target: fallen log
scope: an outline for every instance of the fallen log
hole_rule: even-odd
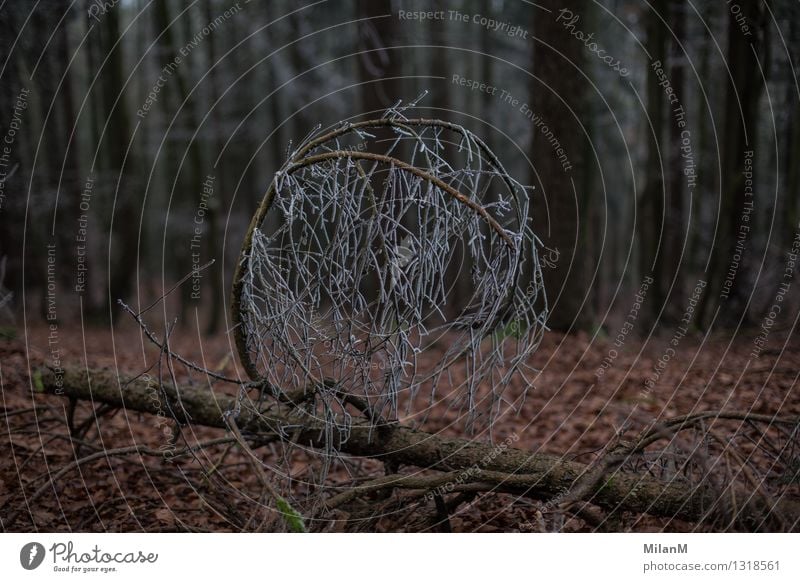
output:
[[[552,455],[432,434],[395,424],[379,430],[365,421],[355,420],[347,440],[333,444],[342,453],[428,469],[493,476],[486,490],[507,491],[545,501],[552,507],[576,491],[580,491],[580,499],[614,513],[631,512],[698,522],[711,518],[720,508],[720,493],[705,482],[693,485],[678,481],[664,482],[649,476],[613,471],[589,488],[575,488],[576,484],[589,473],[589,466]],[[36,388],[40,391],[156,415],[170,413],[179,422],[228,429],[225,417],[237,408],[237,398],[213,391],[210,386],[177,388],[169,383],[158,384],[145,378],[119,378],[112,369],[83,370],[72,368],[57,372],[49,368],[40,368],[36,374]],[[323,423],[307,415],[299,425],[297,411],[278,404],[270,404],[257,411],[249,399],[239,401],[236,424],[244,432],[262,435],[285,434],[285,428],[291,425],[293,442],[320,449],[325,447]],[[769,505],[757,495],[743,491],[740,498],[748,500],[737,508],[739,522],[750,524],[755,529],[765,528],[772,513],[796,532],[800,523],[800,507],[793,501],[779,499]],[[507,475],[508,479],[498,478],[499,474]]]

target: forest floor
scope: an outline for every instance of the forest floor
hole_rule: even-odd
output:
[[[191,461],[176,463],[137,455],[103,458],[70,471],[29,506],[27,498],[57,471],[83,454],[143,443],[158,449],[165,429],[150,416],[116,409],[86,427],[80,452],[73,448],[64,421],[69,403],[64,398],[33,393],[29,373],[35,366],[53,363],[46,325],[39,325],[0,336],[0,378],[5,416],[0,439],[0,526],[7,531],[239,531],[243,525],[234,517],[246,513],[255,478],[245,460],[221,447],[227,470],[221,481],[208,478],[207,468]],[[534,358],[539,371],[517,415],[506,415],[495,425],[494,442],[512,437],[514,447],[553,454],[588,463],[622,432],[633,435],[654,420],[702,411],[739,410],[771,415],[800,416],[798,385],[800,342],[774,333],[758,359],[751,358],[754,334],[723,337],[685,336],[673,352],[667,351],[671,337],[653,337],[646,343],[631,337],[618,349],[609,338],[548,333]],[[134,326],[125,322],[111,333],[108,329],[60,329],[57,345],[63,366],[111,367],[128,376],[139,374],[154,362],[153,351]],[[449,527],[454,531],[587,531],[593,528],[579,519],[556,520],[541,503],[507,494],[481,494],[452,513]],[[201,338],[190,330],[177,329],[171,348],[213,370],[236,373],[231,344],[225,334]],[[400,511],[354,525],[320,528],[377,531],[423,531],[432,528],[421,511]],[[696,530],[695,524],[631,514],[616,521],[615,530]],[[465,436],[455,410],[432,410],[421,429],[456,436]],[[194,440],[220,437],[223,431],[202,427],[188,427]],[[78,403],[76,423],[91,417],[88,403]],[[343,472],[330,478],[347,479]],[[215,451],[207,451],[209,465]],[[13,524],[7,518],[16,512]]]

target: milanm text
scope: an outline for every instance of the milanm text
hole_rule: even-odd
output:
[[[667,546],[659,544],[644,544],[644,553],[662,553],[666,554],[677,553],[683,554],[688,553],[687,544],[679,544],[671,546]]]

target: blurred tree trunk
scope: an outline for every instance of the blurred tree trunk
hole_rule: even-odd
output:
[[[169,175],[174,177],[170,184],[170,189],[174,188],[169,209],[170,214],[180,218],[184,212],[188,215],[191,226],[187,229],[183,228],[182,223],[175,221],[170,229],[177,249],[189,248],[194,226],[193,221],[199,206],[205,174],[199,137],[191,138],[197,126],[198,117],[194,98],[190,97],[185,67],[189,66],[191,56],[184,56],[165,85],[164,91],[167,96],[172,96],[173,110],[168,103],[168,99],[164,100],[165,113],[183,117],[181,122],[174,124],[166,140],[169,164]],[[155,0],[154,6],[155,26],[157,33],[162,35],[160,41],[163,55],[162,64],[172,63],[178,55],[173,30],[170,26],[171,16],[166,0]],[[192,248],[188,254],[178,253],[178,257],[206,250],[199,263],[204,264],[212,257],[215,249],[216,202],[213,196],[209,200],[204,219],[203,241],[198,249]],[[181,288],[180,320],[185,321],[189,307],[193,304],[192,285],[187,282]],[[188,140],[185,163],[181,167],[177,137],[182,125]],[[188,263],[177,258],[174,275],[181,277],[187,273],[195,263]],[[185,34],[191,34],[190,18],[191,8],[180,17],[187,26]],[[213,277],[213,272],[205,271],[200,278]],[[209,35],[203,42],[212,43],[213,35]],[[176,86],[169,86],[173,80]],[[165,236],[171,236],[168,231]]]
[[[359,49],[362,53],[358,56],[359,78],[361,84],[362,111],[370,117],[380,117],[383,111],[401,98],[398,79],[401,69],[401,52],[390,49],[394,36],[394,27],[395,17],[392,12],[392,0],[358,0],[358,18],[365,18],[359,24]]]
[[[800,163],[797,162],[800,158],[800,95],[796,94],[797,88],[791,80],[786,83],[786,96],[785,100],[789,121],[786,125],[786,133],[783,162],[786,169],[785,186],[786,184],[784,219],[783,249],[789,249],[800,224]],[[799,63],[795,53],[800,45],[800,22],[796,19],[792,19],[789,24],[788,43],[790,48],[795,49],[786,56],[793,61],[796,71]]]
[[[736,16],[728,10],[728,37],[727,62],[732,80],[727,86],[723,123],[721,202],[707,290],[701,303],[700,318],[704,326],[709,324],[719,306],[723,324],[738,325],[741,317],[747,315],[744,311],[748,292],[743,286],[742,277],[747,275],[748,247],[752,250],[754,197],[745,195],[745,181],[743,173],[746,158],[752,157],[752,170],[756,171],[758,123],[758,103],[764,87],[760,64],[764,43],[766,11],[762,2],[742,3],[741,14],[752,31],[752,35],[744,35]],[[736,255],[741,255],[738,263],[734,260]]]
[[[490,30],[486,27],[481,27],[481,52],[484,54],[480,56],[481,70],[481,78],[483,82],[494,86],[493,77],[494,61],[493,56],[493,45]],[[479,115],[483,121],[494,126],[493,114],[492,116],[493,103],[497,97],[492,95],[488,92],[483,92],[478,95],[480,103]],[[494,128],[484,124],[480,131],[484,135],[483,139],[489,148],[494,152],[495,132]],[[481,14],[493,17],[492,4],[491,0],[481,0],[480,5]]]
[[[697,159],[699,170],[697,177],[696,196],[692,197],[692,214],[694,218],[691,225],[690,256],[695,272],[706,270],[707,250],[710,246],[710,235],[705,227],[708,216],[711,212],[711,198],[717,187],[715,157],[710,144],[710,121],[709,110],[713,111],[713,96],[711,92],[712,78],[711,57],[712,41],[703,33],[700,41],[699,56],[697,57],[700,82],[709,84],[704,94],[696,84],[697,100],[696,117],[697,129]],[[711,22],[713,12],[710,4],[706,3],[701,7],[700,18],[705,22]]]
[[[113,180],[114,213],[111,218],[113,237],[109,242],[109,285],[105,312],[111,317],[118,299],[127,300],[132,291],[137,257],[140,251],[138,232],[139,198],[128,183],[132,176],[124,176],[129,143],[131,138],[130,119],[131,110],[127,108],[124,92],[124,67],[122,43],[115,45],[119,38],[118,10],[110,10],[104,15],[98,30],[101,40],[100,55],[107,57],[101,76],[102,106],[102,118],[105,122],[105,132],[98,147],[107,153],[105,170]],[[128,167],[136,167],[134,163],[128,163]]]
[[[314,42],[307,40],[289,43],[285,50],[288,54],[289,68],[288,75],[291,80],[288,86],[289,92],[280,94],[282,98],[297,102],[307,102],[310,91],[305,90],[307,85],[314,85],[310,79],[314,72],[302,74],[314,65],[308,61],[302,51],[301,43]],[[290,107],[293,113],[290,124],[289,129],[292,140],[293,147],[309,133],[319,120],[309,119],[309,113],[302,107]],[[304,20],[308,15],[299,13],[291,13],[288,20],[291,24],[292,35],[293,39],[304,36],[309,32],[307,24]],[[257,206],[260,201],[258,196],[254,201]]]
[[[136,84],[133,89],[136,95],[146,96],[151,90],[153,79],[157,77],[160,66],[157,59],[152,58],[156,52],[152,50],[151,44],[154,38],[152,20],[145,17],[146,11],[152,9],[151,0],[137,0],[135,8],[140,17],[137,22],[134,45],[136,58],[144,57],[140,66],[140,74],[136,75]],[[155,240],[159,231],[158,224],[161,219],[160,209],[153,199],[159,200],[153,193],[157,190],[160,176],[154,173],[147,199],[143,197],[140,230],[140,238],[150,244]],[[136,155],[143,167],[153,168],[160,154],[154,146],[159,131],[154,131],[152,119],[150,122],[141,122],[138,126]],[[157,272],[161,263],[160,258],[142,252],[139,256],[139,266],[146,272]],[[160,296],[155,277],[148,277],[141,280],[140,296],[144,298]],[[92,115],[93,125],[95,120]]]
[[[46,245],[54,244],[57,259],[56,278],[63,275],[63,265],[72,262],[64,255],[72,245],[65,247],[58,236],[58,204],[63,204],[63,200],[56,202],[59,183],[59,172],[62,150],[61,146],[62,128],[59,128],[56,101],[56,88],[58,84],[57,56],[52,45],[46,47],[47,39],[56,34],[55,27],[60,15],[59,5],[52,12],[41,8],[34,10],[30,19],[30,28],[25,33],[34,37],[29,56],[30,72],[36,94],[37,113],[42,125],[32,134],[35,144],[34,164],[30,170],[35,174],[29,194],[42,197],[42,204],[29,204],[28,213],[29,228],[26,233],[25,245],[34,252],[26,252],[27,272],[40,271],[43,283],[39,315],[44,319],[47,314],[47,288],[48,277],[45,257]],[[30,293],[30,287],[26,285],[25,293]],[[66,257],[66,262],[60,262]]]
[[[380,118],[386,109],[395,104],[400,97],[398,77],[402,75],[402,52],[389,48],[393,45],[395,20],[391,0],[357,0],[355,18],[362,19],[358,24],[358,39],[357,72],[361,96],[361,118],[366,119]],[[380,273],[375,271],[361,283],[362,292],[368,297],[376,297],[377,291],[382,285]],[[365,145],[365,151],[382,154],[386,144],[371,138]],[[373,185],[382,183],[388,169],[376,163]],[[365,170],[369,172],[373,164],[365,164]],[[407,218],[402,218],[405,225],[410,227]]]
[[[18,58],[19,87],[10,95],[9,122],[13,113],[20,116],[20,128],[13,137],[11,147],[14,157],[21,155],[29,141],[30,168],[17,167],[19,180],[17,193],[26,193],[27,199],[19,217],[20,223],[26,227],[19,235],[24,255],[19,265],[24,268],[24,286],[21,291],[29,295],[41,288],[42,292],[39,313],[43,318],[47,313],[47,297],[46,284],[50,282],[45,257],[48,245],[53,245],[57,264],[53,282],[60,286],[56,294],[74,287],[74,272],[76,215],[78,200],[74,199],[76,175],[72,172],[76,165],[74,153],[68,151],[69,134],[74,126],[74,106],[71,93],[71,77],[68,73],[69,51],[66,28],[70,20],[69,4],[62,0],[55,0],[46,7],[36,7],[20,21],[20,14],[16,14],[16,24],[25,26],[20,36],[18,30],[12,30],[11,38],[17,40],[13,56]],[[20,91],[24,88],[30,91],[26,100],[27,106],[24,110],[14,111]],[[63,316],[67,308],[60,299],[59,315]],[[13,182],[5,185],[6,192],[14,187]]]
[[[264,56],[271,55],[267,62],[258,70],[262,73],[263,94],[264,98],[275,91],[269,98],[268,102],[260,107],[264,128],[262,139],[266,139],[270,134],[268,157],[270,161],[261,168],[257,183],[253,187],[251,192],[242,192],[248,204],[248,218],[254,214],[276,173],[287,160],[290,143],[294,144],[304,136],[294,133],[295,118],[288,118],[288,111],[296,111],[298,108],[284,108],[282,104],[295,102],[292,98],[287,98],[295,88],[294,83],[283,84],[294,76],[288,56],[291,52],[284,47],[288,41],[280,22],[274,23],[286,11],[283,2],[270,2],[261,5],[265,23],[274,22],[261,37],[264,42]],[[267,213],[264,224],[264,230],[278,229],[285,224],[285,217],[280,213]]]
[[[228,207],[228,194],[234,187],[227,182],[228,175],[226,171],[227,159],[222,155],[214,172],[216,176],[216,190],[215,197],[206,216],[208,227],[208,257],[216,262],[208,269],[208,277],[211,282],[211,305],[206,333],[210,335],[217,332],[225,303],[225,291],[227,284],[223,277],[222,267],[224,248],[220,242],[219,212]],[[211,112],[211,128],[214,133],[213,159],[220,155],[225,144],[221,109],[222,103],[216,103],[220,95],[220,66],[216,64],[218,58],[213,34],[204,40],[206,47],[206,58],[208,62],[209,90],[211,94],[210,103],[213,108]],[[205,21],[210,23],[216,18],[212,0],[204,0]]]
[[[797,162],[800,158],[800,102],[794,98],[794,103],[789,106],[791,110],[790,116],[791,121],[788,127],[788,145],[785,156],[785,165],[787,169],[786,210],[784,215],[785,221],[785,248],[789,248],[800,223],[800,163]]]
[[[280,92],[270,97],[269,104],[270,132],[274,132],[270,142],[270,156],[272,160],[272,176],[283,164],[286,157],[286,149],[289,141],[286,137],[286,127],[279,129],[285,118],[281,112]],[[280,69],[281,55],[277,52],[282,45],[279,35],[280,29],[279,25],[273,24],[268,30],[266,49],[267,54],[276,53],[269,59],[268,74],[268,80],[266,87],[265,96],[278,88],[285,81]],[[277,18],[278,11],[274,9],[276,2],[263,5],[265,20],[269,22]],[[257,205],[260,201],[260,195],[264,192],[258,192],[259,196],[254,196]]]
[[[72,53],[67,28],[72,15],[68,15],[57,31],[59,71],[64,72],[58,100],[61,120],[60,125],[63,129],[63,158],[59,166],[61,170],[61,195],[63,202],[57,227],[60,232],[61,245],[72,251],[70,259],[73,268],[64,270],[64,282],[67,288],[72,289],[76,284],[75,275],[78,263],[76,240],[75,236],[81,211],[80,206],[83,181],[79,151],[79,135],[76,125],[76,111],[73,95],[73,75],[70,64]],[[95,310],[91,293],[84,293],[82,296],[84,311],[92,314]],[[64,11],[69,11],[69,3],[64,0],[60,3]]]
[[[101,92],[102,87],[96,83],[94,88],[90,93],[88,103],[88,110],[84,113],[89,119],[89,149],[92,154],[92,159],[96,157],[100,168],[91,167],[92,171],[104,167],[106,163],[105,152],[100,149],[101,133],[101,119],[103,104]],[[88,82],[91,83],[99,73],[99,66],[102,61],[99,57],[102,52],[102,31],[90,20],[88,26],[98,29],[90,33],[87,27],[88,38],[85,52]],[[87,11],[86,5],[90,4],[92,0],[86,0],[84,7]]]
[[[208,258],[216,261],[207,271],[211,286],[211,302],[208,322],[205,332],[209,335],[217,333],[225,304],[225,282],[222,274],[223,248],[220,242],[218,211],[228,206],[226,198],[230,186],[227,181],[226,160],[224,155],[214,171],[216,178],[216,201],[206,214],[208,229],[207,240]],[[220,109],[221,104],[216,102],[220,95],[219,84],[219,67],[216,63],[217,57],[213,34],[205,39],[206,54],[209,79],[210,101],[212,107],[211,116],[211,127],[214,134],[213,159],[220,155],[224,146],[224,136]],[[212,0],[204,0],[205,22],[212,22],[215,17]]]
[[[432,92],[421,104],[424,108],[430,99],[431,112],[430,117],[447,120],[452,118],[451,110],[458,109],[453,104],[459,102],[451,92],[450,76],[453,71],[453,54],[450,50],[446,32],[448,25],[447,21],[431,20],[427,27],[429,42],[436,57],[430,60],[430,74],[438,79]],[[472,283],[470,275],[473,264],[470,254],[466,250],[467,246],[466,233],[459,233],[458,239],[446,268],[445,279],[452,285],[448,303],[449,317],[457,317],[469,303],[472,293]],[[448,9],[444,0],[434,0],[429,10],[442,11]],[[473,96],[467,93],[464,103],[471,105],[470,100]]]
[[[558,251],[560,257],[556,267],[544,271],[544,281],[551,310],[547,324],[553,329],[562,330],[586,328],[589,324],[587,313],[582,306],[586,297],[590,264],[586,248],[578,244],[584,225],[580,223],[585,195],[580,190],[584,185],[584,132],[581,122],[584,116],[584,82],[578,72],[584,63],[584,46],[573,38],[556,19],[562,7],[579,16],[586,7],[584,3],[573,0],[566,2],[547,0],[539,4],[552,11],[533,10],[533,71],[538,79],[532,79],[531,91],[531,110],[543,120],[542,126],[532,126],[532,144],[534,169],[531,180],[543,198],[536,198],[534,212],[536,231],[546,246]],[[562,164],[548,135],[543,132],[546,125],[568,157],[569,167]]]
[[[581,310],[580,327],[594,331],[598,325],[596,314],[604,311],[607,302],[603,278],[602,260],[603,238],[602,232],[607,210],[604,205],[595,203],[593,195],[595,184],[600,182],[599,170],[594,157],[595,153],[593,144],[598,143],[598,121],[604,114],[592,100],[587,99],[580,111],[585,137],[582,141],[582,159],[586,161],[582,167],[583,171],[579,174],[580,182],[576,182],[578,193],[579,214],[578,219],[578,247],[583,258],[585,301]],[[597,30],[601,25],[597,17],[597,11],[590,4],[583,7],[587,29]],[[591,74],[591,66],[586,66],[587,74]]]
[[[431,105],[434,109],[433,117],[448,119],[450,115],[448,110],[452,107],[450,91],[451,84],[450,79],[452,72],[452,64],[450,50],[446,48],[433,48],[436,58],[431,59],[431,75],[444,78],[437,82],[436,88],[430,97]],[[447,21],[431,20],[428,24],[428,32],[431,44],[435,47],[448,47],[448,40],[446,32]],[[447,9],[446,2],[442,0],[434,0],[431,4],[431,10],[442,11]],[[403,96],[393,94],[391,101],[395,101]],[[396,70],[391,72],[396,75]]]
[[[686,178],[683,172],[685,161],[681,152],[682,134],[685,130],[678,125],[674,116],[674,107],[679,105],[684,108],[684,113],[688,116],[685,78],[686,56],[681,45],[685,46],[686,38],[686,12],[688,8],[684,0],[673,0],[670,4],[668,17],[673,36],[670,40],[669,65],[669,78],[679,101],[668,114],[670,122],[669,165],[669,177],[666,193],[667,197],[665,208],[663,258],[659,275],[663,283],[663,291],[666,302],[663,320],[669,323],[679,322],[685,308],[685,280],[686,270],[690,265],[688,258],[688,243],[684,250],[684,243],[689,237],[689,226],[685,222],[684,202]]]
[[[18,305],[23,291],[41,284],[41,273],[39,269],[30,270],[28,274],[23,272],[24,222],[25,207],[24,198],[21,194],[27,186],[26,182],[30,175],[30,161],[25,154],[27,143],[26,135],[34,135],[28,128],[17,135],[15,144],[6,166],[0,168],[0,177],[3,196],[0,206],[0,260],[7,257],[5,276],[2,285],[14,294],[14,305]],[[19,48],[12,50],[26,14],[9,7],[0,11],[0,60],[4,65],[0,79],[0,135],[5,136],[9,128],[18,96],[22,89],[31,89],[23,77],[19,61]],[[33,95],[29,95],[27,109],[33,108]]]
[[[651,325],[664,305],[668,286],[663,276],[664,257],[666,250],[664,238],[665,228],[664,220],[665,188],[663,169],[666,162],[666,156],[662,157],[664,138],[664,123],[667,98],[663,89],[659,84],[660,80],[654,71],[648,70],[646,79],[647,135],[648,146],[644,189],[639,198],[638,234],[639,246],[639,262],[641,277],[652,275],[654,279],[650,292],[650,300],[646,303],[650,309],[641,313],[640,318],[645,325]],[[658,61],[663,69],[667,71],[667,29],[661,18],[667,18],[667,0],[654,0],[646,14],[647,48],[651,63]]]

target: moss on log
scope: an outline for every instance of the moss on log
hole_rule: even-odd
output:
[[[504,473],[510,478],[499,486],[495,481],[488,489],[511,492],[550,502],[554,507],[588,470],[587,465],[551,455],[428,433],[397,424],[380,429],[354,419],[349,439],[335,445],[342,453],[441,471],[478,471]],[[59,378],[50,368],[41,368],[38,388],[47,392],[152,414],[173,414],[179,421],[223,429],[227,428],[224,416],[235,409],[236,398],[213,391],[210,386],[177,388],[167,382],[161,386],[148,379],[119,378],[113,370],[105,369],[90,370],[68,369]],[[680,481],[664,482],[648,476],[618,472],[611,473],[582,495],[583,500],[615,513],[626,511],[697,522],[707,520],[719,507],[719,494],[704,484],[690,486]],[[289,407],[273,404],[256,411],[249,400],[244,399],[236,421],[242,431],[258,434],[282,433],[281,427],[302,425],[296,443],[317,448],[324,448],[322,423],[308,415],[301,419]],[[768,508],[759,496],[742,491],[741,499],[751,499],[738,508],[740,520],[751,524],[755,530],[768,527],[770,513],[775,512],[793,530],[797,531],[800,509],[794,502],[779,500]]]

